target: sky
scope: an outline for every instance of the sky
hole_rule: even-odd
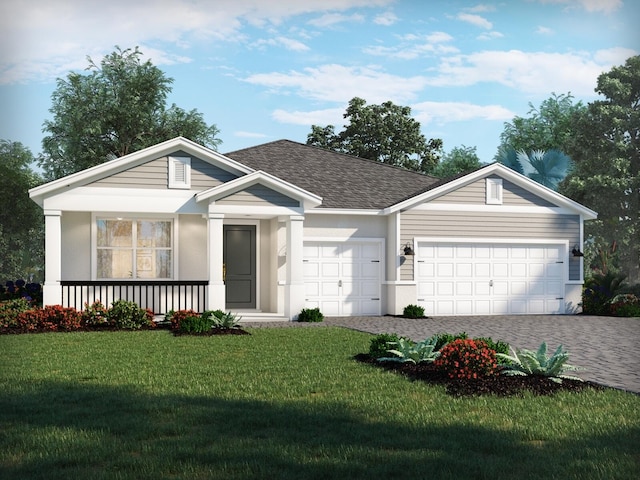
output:
[[[312,125],[334,125],[339,132],[346,122],[343,116],[349,100],[357,96],[374,105],[388,101],[410,107],[426,138],[442,138],[446,153],[455,147],[475,147],[482,162],[492,162],[505,124],[555,94],[572,94],[575,102],[596,101],[597,76],[640,52],[640,2],[631,0],[125,0],[4,0],[0,6],[0,139],[24,143],[36,156],[41,152],[42,124],[48,118],[57,79],[65,79],[70,71],[85,72],[89,57],[97,63],[118,46],[124,49],[138,46],[146,58],[174,79],[168,101],[186,110],[197,109],[208,123],[217,125],[223,153],[281,139],[305,142]]]

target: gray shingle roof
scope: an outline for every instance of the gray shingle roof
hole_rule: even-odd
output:
[[[322,208],[368,209],[380,209],[388,207],[421,191],[436,183],[439,179],[378,162],[347,155],[287,140],[280,140],[228,153],[224,155],[254,169],[264,171],[322,197]]]

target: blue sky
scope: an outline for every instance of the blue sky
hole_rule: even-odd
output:
[[[221,153],[284,138],[305,143],[311,124],[344,126],[343,114],[349,100],[358,95],[370,104],[388,101],[411,107],[427,138],[443,138],[445,152],[457,146],[475,146],[482,161],[492,162],[505,121],[527,114],[531,102],[535,107],[554,93],[569,93],[585,103],[595,99],[596,77],[640,52],[640,36],[636,30],[640,14],[640,2],[629,0],[503,0],[499,1],[431,0],[110,0],[3,0],[0,11],[0,138],[24,143],[36,155],[41,151],[42,123],[48,116],[57,79],[87,67],[87,54],[97,62],[117,45],[123,48],[139,46],[145,56],[175,81],[168,101],[188,110],[195,108],[220,129]]]

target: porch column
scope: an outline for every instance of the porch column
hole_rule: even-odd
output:
[[[295,215],[287,218],[286,225],[286,269],[285,298],[285,316],[291,320],[295,320],[305,304],[305,290],[303,272],[303,228],[304,216]]]
[[[45,275],[43,287],[43,306],[50,305],[62,305],[62,288],[60,284],[61,276],[61,267],[62,263],[61,258],[62,243],[61,238],[61,218],[62,212],[58,210],[44,210],[45,220]]]
[[[208,213],[208,225],[209,281],[206,310],[215,310],[219,309],[224,311],[226,306],[225,297],[226,293],[223,275],[223,224],[224,214]]]

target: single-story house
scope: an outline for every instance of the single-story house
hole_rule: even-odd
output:
[[[428,316],[457,315],[558,314],[578,312],[583,282],[583,223],[598,214],[496,162],[446,181],[403,169],[286,140],[275,141],[223,155],[184,138],[179,137],[31,189],[30,197],[44,209],[46,236],[44,303],[78,307],[99,299],[106,305],[119,298],[133,300],[158,314],[185,308],[239,312],[246,319],[295,319],[302,308],[319,308],[325,316],[345,316],[401,314],[407,304],[421,305]]]

